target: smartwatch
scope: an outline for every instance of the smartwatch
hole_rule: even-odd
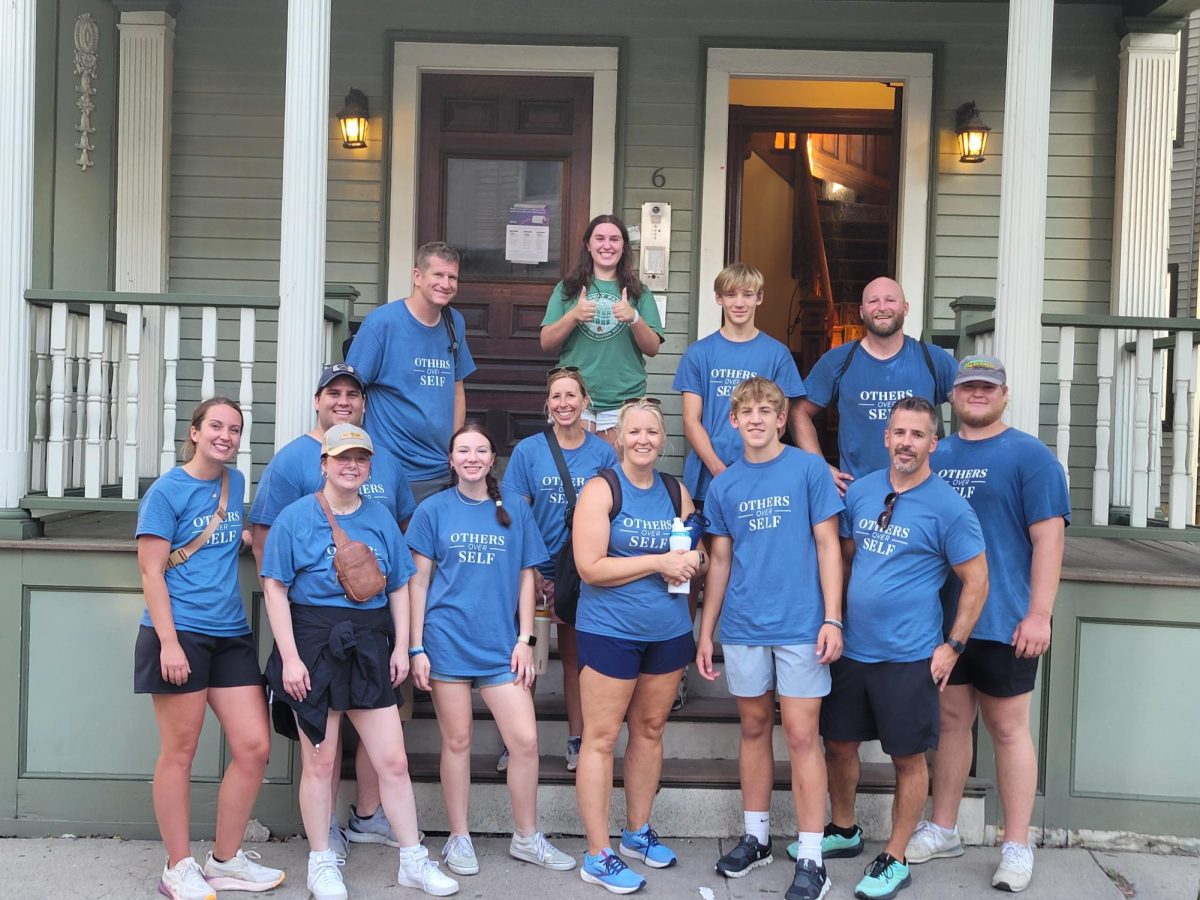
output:
[[[525,635],[518,635],[517,641],[527,645],[532,648],[536,646],[537,642],[537,636],[533,634],[527,634]]]
[[[962,642],[951,637],[947,637],[945,643],[960,656],[965,651],[966,645]]]

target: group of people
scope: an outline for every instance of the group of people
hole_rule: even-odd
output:
[[[660,400],[645,395],[645,363],[664,340],[656,304],[634,274],[626,227],[613,215],[590,222],[578,263],[549,299],[541,345],[560,357],[545,379],[547,429],[518,443],[500,481],[496,441],[467,417],[464,381],[476,368],[456,309],[459,254],[443,242],[419,248],[410,296],[379,308],[363,321],[345,360],[322,371],[314,398],[316,426],[275,453],[243,522],[244,481],[233,468],[243,425],[238,404],[220,397],[199,404],[190,423],[183,464],[157,479],[142,501],[136,534],[147,607],[135,647],[135,691],[151,694],[161,737],[153,800],[167,855],[159,890],[175,900],[215,900],[215,890],[269,891],[285,877],[240,846],[268,758],[270,720],[301,742],[300,809],[310,847],[306,885],[316,900],[347,898],[341,871],[350,843],[382,843],[398,849],[398,884],[446,897],[480,869],[469,831],[472,694],[476,687],[498,726],[513,814],[512,857],[626,894],[647,883],[624,859],[655,869],[677,862],[651,825],[667,721],[689,664],[712,680],[718,628],[727,684],[738,705],[745,835],[715,868],[733,878],[773,861],[769,819],[776,696],[790,753],[798,830],[789,900],[817,900],[831,889],[823,857],[858,855],[864,842],[853,817],[860,741],[879,739],[898,770],[892,836],[855,890],[858,897],[889,898],[909,882],[908,865],[963,852],[954,825],[971,757],[971,726],[978,707],[995,741],[1006,841],[994,885],[1022,891],[1033,873],[1027,835],[1037,771],[1027,718],[1038,656],[1046,650],[1068,506],[1062,470],[1043,445],[1000,422],[1007,396],[1003,364],[989,357],[954,358],[903,335],[904,295],[894,280],[876,279],[863,292],[864,339],[829,351],[803,381],[788,350],[753,325],[765,292],[761,273],[740,263],[724,269],[714,285],[724,324],[687,350],[676,375],[690,450],[682,483],[656,468],[668,438]],[[556,622],[568,723],[565,763],[575,774],[587,849],[581,863],[549,842],[537,824],[539,757],[534,701],[535,607],[555,613],[556,559],[567,542],[582,585]],[[442,741],[441,786],[450,829],[437,864],[422,843],[400,721],[411,716],[412,685],[431,693]],[[202,867],[189,851],[189,773],[207,704],[220,719],[232,753],[217,799],[216,840]],[[266,667],[267,696],[235,573],[247,523],[275,643]],[[344,718],[357,733],[356,794],[345,829],[335,818]],[[627,820],[615,854],[609,836],[614,754],[623,722],[629,730],[622,764]],[[824,464],[812,419],[824,407],[839,412],[840,465]],[[676,520],[700,521],[708,535],[689,549],[669,549]],[[939,444],[936,407],[951,398],[962,430]],[[935,749],[933,819],[917,824],[928,790],[925,750]],[[693,623],[700,584],[704,589],[698,640]]]

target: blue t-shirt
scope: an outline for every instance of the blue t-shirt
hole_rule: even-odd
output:
[[[807,392],[791,353],[785,345],[761,331],[750,341],[732,342],[718,331],[690,345],[680,361],[673,383],[673,390],[698,395],[702,401],[701,423],[718,457],[728,466],[741,457],[743,446],[740,434],[729,422],[730,396],[737,385],[751,377],[762,376],[775,382],[789,399],[804,397]],[[704,500],[712,475],[693,450],[685,460],[684,481],[695,499]]]
[[[288,585],[290,601],[301,605],[361,609],[375,609],[388,605],[387,594],[406,583],[415,570],[406,543],[397,523],[383,505],[364,501],[355,512],[335,518],[350,540],[362,542],[371,548],[386,579],[385,591],[360,604],[347,598],[334,570],[333,559],[336,548],[330,525],[315,496],[307,495],[286,507],[278,516],[268,535],[264,551],[261,575]]]
[[[237,572],[243,524],[244,477],[237,469],[227,468],[229,479],[227,516],[202,547],[183,564],[166,570],[165,577],[176,630],[226,637],[248,634],[250,630],[243,606]],[[169,541],[172,551],[186,545],[206,529],[220,497],[221,478],[201,480],[192,477],[181,467],[174,467],[157,479],[149,488],[139,504],[136,536],[153,535]],[[147,608],[143,613],[141,624],[154,627]]]
[[[430,327],[415,319],[404,301],[393,301],[373,311],[365,319],[353,340],[346,362],[358,369],[368,387],[368,398],[363,425],[375,443],[399,459],[411,480],[427,481],[447,474],[448,445],[454,430],[454,386],[477,369],[467,345],[464,318],[456,309],[448,310],[457,336],[457,352],[451,355],[449,337],[442,321]]]
[[[710,534],[732,537],[732,566],[720,617],[720,640],[725,643],[754,646],[768,646],[815,643],[825,615],[813,527],[841,512],[843,506],[826,463],[815,455],[793,447],[786,447],[770,462],[754,463],[742,458],[713,480],[704,512],[711,522]]]
[[[324,485],[320,464],[321,442],[306,433],[288,443],[276,453],[262,474],[248,517],[252,524],[272,526],[282,510],[303,496],[314,493]],[[381,449],[372,455],[370,477],[359,489],[363,497],[383,504],[397,523],[404,522],[414,513],[416,504],[403,468],[394,457]]]
[[[847,490],[840,526],[841,538],[853,538],[855,545],[845,611],[844,655],[862,662],[906,662],[928,659],[943,639],[943,619],[939,593],[952,567],[972,559],[984,551],[984,542],[977,517],[967,502],[938,477],[932,475],[916,487],[903,492],[895,503],[887,532],[880,532],[876,521],[884,509],[884,499],[893,489],[886,469],[856,479]]]
[[[926,346],[938,377],[935,385],[925,354],[917,340],[906,337],[901,350],[888,360],[878,360],[859,345],[840,381],[838,397],[840,466],[856,478],[871,472],[889,467],[890,462],[883,440],[887,420],[893,404],[904,396],[920,396],[936,404],[948,397],[952,387],[957,365],[949,351],[931,344]],[[827,407],[831,401],[838,374],[855,342],[848,342],[830,350],[821,356],[807,377],[808,399],[819,407]]]
[[[511,494],[501,493],[513,522],[506,528],[497,521],[495,502],[469,500],[452,487],[430,496],[419,505],[406,534],[412,551],[433,560],[434,569],[427,594],[422,642],[434,673],[459,677],[487,677],[511,672],[511,656],[518,632],[517,616],[521,570],[536,566],[548,557],[528,503]]]
[[[972,505],[982,526],[989,566],[989,594],[981,615],[971,637],[1009,643],[1015,628],[1028,612],[1031,587],[1032,544],[1029,534],[1029,525],[1060,516],[1070,523],[1070,503],[1066,476],[1056,457],[1039,439],[1010,427],[998,435],[982,440],[966,440],[956,434],[940,442],[931,459],[933,470]],[[946,585],[953,611],[962,585],[952,573]]]
[[[669,594],[666,580],[656,572],[620,586],[599,587],[583,582],[578,603],[576,629],[587,633],[636,641],[659,641],[672,639],[692,632],[686,594]],[[652,487],[644,489],[633,486],[618,465],[615,469],[622,487],[623,505],[610,524],[608,555],[614,557],[629,557],[668,552],[668,542],[676,512],[665,486],[657,475]]]
[[[544,576],[553,579],[555,572],[554,560],[566,539],[565,509],[567,500],[563,491],[561,479],[545,433],[539,433],[523,440],[515,446],[503,479],[503,487],[531,501],[533,515],[549,554],[548,560],[538,567]],[[586,481],[602,469],[618,466],[617,454],[607,442],[586,431],[584,442],[579,447],[562,451],[577,497]]]

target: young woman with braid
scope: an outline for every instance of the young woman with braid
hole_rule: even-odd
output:
[[[576,861],[550,844],[538,829],[536,802],[539,760],[534,706],[530,689],[535,677],[533,660],[534,568],[548,556],[528,503],[516,495],[505,499],[492,472],[496,457],[495,442],[480,425],[468,422],[453,435],[449,446],[452,486],[420,503],[406,534],[417,570],[410,583],[412,625],[410,632],[413,677],[418,689],[431,690],[442,739],[441,784],[451,832],[441,853],[448,868],[457,875],[475,875],[480,869],[467,827],[472,721],[472,688],[478,688],[511,755],[507,775],[515,828],[508,852],[518,860],[561,871],[573,869]]]

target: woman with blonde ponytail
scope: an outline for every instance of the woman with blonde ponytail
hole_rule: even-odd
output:
[[[509,852],[516,859],[558,871],[572,870],[576,861],[550,844],[538,828],[536,802],[539,760],[534,706],[530,689],[535,677],[533,659],[534,567],[548,556],[529,505],[520,496],[507,501],[492,471],[496,457],[495,442],[479,424],[467,423],[453,435],[449,446],[452,486],[420,503],[406,534],[417,571],[410,582],[412,674],[418,688],[431,691],[442,737],[441,784],[451,832],[442,851],[442,859],[455,875],[473,875],[480,871],[467,826],[471,752],[472,688],[479,688],[512,758],[507,773],[515,826]]]

